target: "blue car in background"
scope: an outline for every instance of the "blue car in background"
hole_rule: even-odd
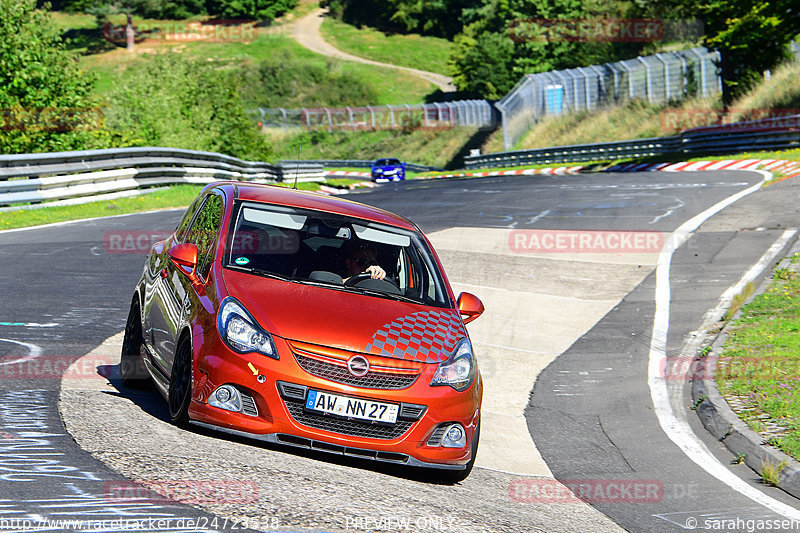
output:
[[[405,179],[405,164],[399,160],[394,158],[383,158],[375,161],[371,167],[371,173],[372,181],[387,180],[391,180],[396,181]]]

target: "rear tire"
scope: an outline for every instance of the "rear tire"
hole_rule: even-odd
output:
[[[444,470],[442,477],[445,482],[456,483],[463,481],[469,476],[474,466],[478,449],[480,434],[480,421],[479,421],[475,431],[472,444],[470,461],[466,464],[466,468],[463,470]]]
[[[168,392],[168,398],[169,414],[171,422],[180,427],[185,427],[189,421],[188,409],[191,401],[192,389],[192,370],[193,362],[191,344],[185,337],[178,345],[173,363]]]
[[[120,374],[123,385],[129,388],[140,389],[148,388],[152,385],[149,374],[146,369],[142,357],[142,351],[144,342],[142,332],[138,299],[132,304],[126,324],[125,332],[122,346],[120,364]]]

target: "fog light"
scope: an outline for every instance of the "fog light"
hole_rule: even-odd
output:
[[[231,393],[227,387],[221,387],[215,392],[215,396],[218,401],[222,403],[227,403],[231,397]]]
[[[214,391],[209,398],[208,403],[212,406],[226,410],[236,412],[240,412],[242,408],[241,396],[236,388],[230,385],[223,385]]]
[[[461,425],[456,423],[451,425],[446,431],[442,441],[442,446],[450,448],[461,448],[466,446],[466,433],[464,429]]]

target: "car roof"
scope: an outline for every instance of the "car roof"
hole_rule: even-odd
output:
[[[404,217],[381,209],[356,202],[311,191],[302,191],[280,186],[245,182],[221,182],[213,185],[237,190],[238,198],[243,200],[302,208],[332,213],[390,225],[414,231],[420,231],[417,226]]]

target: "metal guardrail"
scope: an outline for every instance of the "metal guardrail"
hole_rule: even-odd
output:
[[[597,143],[505,152],[465,157],[465,165],[467,169],[505,167],[532,164],[542,164],[580,162],[686,154],[693,156],[700,154],[719,154],[766,150],[779,150],[800,148],[800,114],[792,116],[734,123],[728,125],[699,128],[684,131],[679,135],[668,137],[640,139],[608,143]]]
[[[298,181],[324,181],[323,166],[315,163],[295,164],[286,167],[264,162],[252,162],[217,153],[154,147],[146,147],[34,154],[0,155],[0,206],[6,206],[81,198],[90,201],[95,196],[149,187],[182,183],[208,183],[218,180],[237,180],[269,183],[292,179],[297,175]]]
[[[375,160],[354,160],[300,160],[300,164],[319,164],[326,168],[370,168],[372,164]],[[413,172],[420,172],[439,171],[443,170],[442,168],[407,162],[405,161],[406,169]],[[290,172],[293,165],[298,162],[295,160],[283,160],[278,163],[284,166]]]

